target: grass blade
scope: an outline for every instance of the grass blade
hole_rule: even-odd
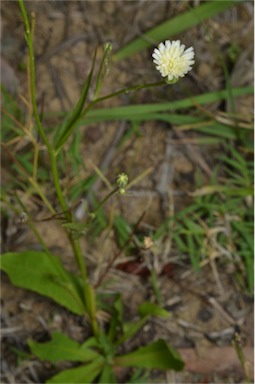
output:
[[[117,61],[128,57],[146,48],[151,46],[153,41],[158,42],[162,41],[167,38],[174,36],[198,24],[200,24],[205,20],[212,17],[237,3],[236,1],[209,1],[208,3],[202,4],[198,7],[194,8],[163,23],[147,32],[143,36],[136,39],[129,43],[118,51],[112,58]]]
[[[79,124],[89,124],[93,122],[119,120],[143,120],[153,113],[161,112],[166,111],[174,111],[180,109],[194,107],[198,104],[203,105],[211,103],[225,99],[228,97],[228,90],[224,90],[220,91],[212,92],[206,94],[202,94],[194,97],[190,97],[180,100],[167,103],[162,103],[142,105],[134,105],[122,107],[108,108],[96,109],[92,111],[89,111],[85,118],[81,118],[79,121]],[[240,88],[233,88],[232,92],[234,97],[244,96],[248,94],[253,94],[253,87],[244,87]]]

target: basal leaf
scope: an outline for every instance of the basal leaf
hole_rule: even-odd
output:
[[[79,343],[71,339],[65,335],[59,332],[55,332],[52,336],[52,340],[44,343],[38,343],[31,340],[28,341],[28,344],[33,354],[40,359],[53,362],[62,361],[79,361],[83,362],[90,361],[94,359],[100,355],[91,349],[87,348],[83,348]]]
[[[92,362],[82,366],[69,369],[63,371],[49,379],[46,383],[49,384],[56,383],[61,384],[65,383],[66,384],[81,384],[90,383],[94,381],[95,379],[100,373],[103,367],[104,363],[104,362],[103,358],[98,358]]]
[[[130,367],[130,366],[151,369],[161,369],[168,370],[173,369],[179,371],[183,369],[184,363],[181,358],[178,352],[172,348],[163,340],[159,340],[155,342],[144,347],[142,347],[135,351],[122,356],[117,357],[113,360],[116,365]]]
[[[7,273],[12,283],[16,286],[34,291],[42,295],[47,296],[76,314],[83,314],[85,311],[85,307],[81,297],[80,289],[78,279],[64,269],[59,259],[53,255],[37,251],[25,251],[18,253],[6,253],[1,256],[1,269]]]

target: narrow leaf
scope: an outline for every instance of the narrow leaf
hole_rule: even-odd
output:
[[[210,1],[201,5],[171,19],[150,30],[141,37],[136,39],[129,43],[118,51],[114,56],[114,60],[119,60],[123,59],[143,50],[151,46],[153,41],[160,43],[159,42],[181,33],[186,30],[198,24],[200,24],[205,20],[212,17],[237,3],[236,1]]]
[[[113,304],[112,315],[111,320],[109,326],[108,337],[110,341],[113,341],[115,338],[119,328],[122,328],[123,324],[123,308],[121,296],[120,294],[117,294]]]
[[[121,356],[115,358],[114,363],[117,365],[130,367],[131,366],[152,369],[163,369],[167,370],[172,369],[179,371],[183,369],[184,363],[181,358],[178,352],[173,349],[163,340],[159,340],[128,354]]]
[[[228,95],[228,90],[220,90],[222,91],[217,91],[186,98],[181,100],[174,101],[166,103],[160,103],[140,105],[135,105],[120,107],[96,109],[89,111],[86,117],[82,117],[79,121],[79,125],[88,124],[94,122],[113,120],[137,120],[138,118],[142,121],[149,114],[166,111],[171,111],[186,108],[194,107],[198,104],[203,105],[211,103],[225,99],[227,99]],[[234,97],[244,96],[248,94],[253,94],[255,88],[251,87],[242,87],[240,88],[233,88],[232,92]]]
[[[95,65],[96,55],[96,51],[95,53],[91,70],[87,79],[83,87],[80,98],[73,111],[69,117],[65,120],[64,124],[60,126],[54,139],[55,145],[55,150],[57,151],[61,148],[72,133],[75,129],[76,123],[80,116],[82,112],[85,103],[87,99],[88,92],[90,87]]]
[[[160,306],[150,302],[144,302],[144,303],[140,305],[138,310],[140,315],[141,316],[143,317],[148,315],[155,316],[166,317],[170,317],[170,313],[166,310],[161,307]]]
[[[123,335],[119,338],[115,344],[117,346],[121,345],[122,344],[136,334],[143,326],[146,322],[148,320],[149,316],[146,316],[133,323],[124,323],[123,326]]]
[[[114,228],[116,232],[117,237],[120,247],[124,246],[124,245],[127,241],[130,235],[131,231],[131,229],[129,225],[125,219],[121,216],[116,216],[114,219]]]
[[[94,98],[95,99],[98,97],[101,87],[103,83],[104,78],[108,75],[110,68],[110,56],[112,48],[112,47],[111,43],[108,42],[104,44],[104,53],[100,66],[98,74],[96,81],[96,85],[95,89]]]
[[[253,187],[241,188],[233,188],[233,186],[215,185],[213,186],[205,186],[193,192],[190,192],[189,195],[195,197],[202,196],[215,193],[224,193],[228,195],[251,196],[253,196],[254,192]]]

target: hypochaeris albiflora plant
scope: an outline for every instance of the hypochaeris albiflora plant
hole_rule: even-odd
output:
[[[125,194],[128,187],[128,177],[124,172],[116,177],[116,186],[99,204],[92,212],[88,212],[87,219],[84,223],[78,223],[68,203],[68,197],[63,192],[61,186],[58,159],[81,116],[85,116],[92,107],[101,101],[129,92],[145,88],[166,85],[177,81],[191,70],[194,63],[194,51],[192,47],[188,49],[178,41],[160,43],[153,53],[153,60],[164,79],[157,83],[145,84],[132,86],[102,97],[98,97],[104,73],[103,68],[107,65],[111,48],[110,44],[105,45],[105,51],[96,80],[96,88],[92,101],[88,101],[88,92],[91,88],[95,68],[96,54],[93,60],[91,71],[83,87],[80,99],[68,118],[56,128],[52,138],[47,136],[41,122],[36,103],[35,71],[32,30],[23,1],[19,0],[20,7],[25,25],[25,34],[28,46],[29,60],[28,74],[30,78],[30,89],[37,132],[43,142],[47,152],[51,169],[51,178],[58,202],[58,207],[53,207],[39,183],[36,175],[38,151],[34,159],[32,176],[27,175],[27,182],[41,197],[54,217],[61,214],[63,219],[60,223],[63,227],[70,242],[77,265],[80,271],[79,275],[72,274],[65,269],[60,259],[51,253],[47,246],[47,239],[42,239],[22,202],[18,201],[19,209],[6,199],[4,201],[8,207],[14,210],[15,214],[26,215],[26,220],[42,245],[43,251],[32,250],[20,252],[10,252],[2,255],[2,268],[9,276],[12,282],[17,286],[37,292],[48,297],[77,315],[83,316],[91,326],[91,337],[81,343],[75,342],[60,332],[53,333],[51,341],[44,343],[39,343],[29,340],[28,344],[33,355],[41,359],[53,363],[66,360],[82,363],[77,367],[66,369],[57,374],[49,379],[47,383],[65,383],[116,382],[115,367],[136,367],[144,369],[170,369],[179,370],[183,369],[184,364],[179,354],[163,340],[157,340],[130,353],[121,355],[118,348],[137,332],[151,316],[168,316],[168,312],[157,305],[145,302],[139,308],[139,319],[133,323],[126,324],[123,317],[122,299],[117,292],[114,296],[113,305],[108,314],[109,321],[107,333],[98,319],[98,313],[101,308],[96,298],[97,293],[88,276],[87,266],[80,247],[80,238],[86,235],[87,230],[95,218],[99,208],[111,197],[118,193]]]

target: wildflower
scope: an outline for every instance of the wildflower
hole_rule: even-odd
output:
[[[160,43],[158,47],[154,51],[152,55],[153,61],[156,65],[156,69],[161,73],[162,77],[167,77],[167,83],[174,83],[178,81],[179,77],[183,77],[191,70],[194,63],[194,49],[195,48],[191,47],[185,50],[185,45],[181,44],[180,40],[170,42],[168,39],[165,43]]]
[[[128,184],[128,176],[124,173],[122,173],[118,175],[116,179],[116,184],[117,184],[119,191],[118,189],[119,194],[125,194],[126,192],[125,188]]]
[[[125,188],[127,186],[128,182],[128,176],[124,173],[122,173],[118,175],[116,179],[116,182],[119,188],[122,189],[120,188]]]

